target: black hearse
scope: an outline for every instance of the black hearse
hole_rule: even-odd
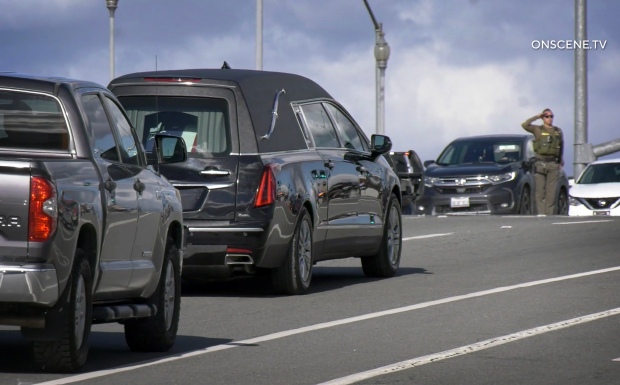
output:
[[[188,147],[188,162],[161,165],[160,170],[181,193],[188,244],[183,270],[184,277],[189,280],[202,277],[229,276],[237,272],[255,273],[259,268],[271,269],[274,289],[283,294],[301,294],[309,288],[314,263],[324,260],[351,257],[361,257],[364,274],[374,277],[389,277],[395,275],[399,266],[401,251],[401,192],[398,178],[382,155],[392,148],[388,136],[373,135],[370,141],[345,109],[314,81],[298,75],[263,71],[224,69],[188,69],[133,73],[116,78],[108,86],[123,104],[144,145],[148,150],[155,134],[165,133],[183,137]]]

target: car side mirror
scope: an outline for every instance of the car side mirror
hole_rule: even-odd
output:
[[[153,165],[177,163],[183,162],[187,160],[187,148],[184,139],[180,137],[161,133],[155,135],[153,149],[147,154],[149,155],[147,159],[149,165]]]
[[[529,168],[533,167],[533,166],[536,162],[537,161],[536,157],[532,157],[528,159],[523,161],[525,163],[523,163],[525,167]]]
[[[371,137],[371,152],[375,155],[382,155],[390,151],[392,147],[392,143],[389,137],[385,135],[373,134]]]
[[[426,160],[425,162],[424,160],[424,164],[423,162],[425,168],[429,167],[430,165],[435,163],[435,160]]]

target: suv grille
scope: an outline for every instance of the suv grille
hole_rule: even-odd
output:
[[[464,194],[481,193],[486,190],[488,186],[474,186],[470,187],[436,187],[437,191],[442,194]]]
[[[619,199],[618,197],[611,197],[607,198],[586,198],[584,199],[587,203],[589,205],[594,209],[607,209],[612,207]]]
[[[436,191],[442,194],[472,194],[481,193],[491,186],[491,182],[488,179],[477,176],[473,177],[440,178],[435,184]]]

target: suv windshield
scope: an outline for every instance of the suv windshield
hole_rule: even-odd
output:
[[[151,151],[153,144],[153,139],[156,133],[165,133],[183,138],[187,146],[188,152],[188,157],[201,157],[207,155],[229,154],[231,146],[229,132],[228,105],[226,100],[217,98],[174,97],[164,96],[146,96],[134,97],[128,96],[126,97],[119,97],[146,150]]]
[[[604,163],[598,164],[589,165],[584,171],[582,175],[579,179],[578,184],[585,184],[608,183],[616,183],[620,182],[620,163]]]
[[[30,93],[10,91],[0,91],[0,148],[46,150],[68,150],[69,140],[68,128],[59,103],[56,99],[50,96]]]
[[[442,152],[437,161],[438,165],[455,165],[469,163],[511,163],[522,159],[522,151],[520,142],[503,141],[491,142],[480,142],[460,141],[452,143]]]

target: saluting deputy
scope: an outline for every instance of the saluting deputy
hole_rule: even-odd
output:
[[[535,138],[533,144],[536,155],[536,161],[534,165],[535,193],[536,210],[538,214],[554,215],[555,211],[557,188],[560,169],[563,165],[563,149],[564,145],[563,134],[561,129],[553,125],[553,112],[549,109],[545,109],[542,113],[528,119],[522,123],[522,127],[527,131],[532,133]],[[539,126],[531,123],[539,119],[542,119],[543,124]]]

